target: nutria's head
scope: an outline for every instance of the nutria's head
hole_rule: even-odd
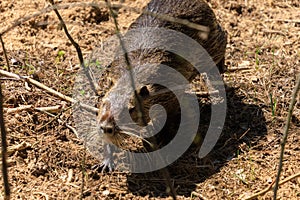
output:
[[[128,149],[134,146],[133,143],[140,143],[141,141],[145,142],[150,145],[149,141],[148,141],[142,137],[146,137],[146,127],[148,125],[152,126],[152,123],[148,113],[150,106],[148,100],[150,96],[151,87],[143,85],[144,86],[139,86],[135,93],[131,90],[130,95],[123,91],[130,89],[123,87],[123,90],[112,88],[106,95],[102,100],[99,109],[97,121],[100,134],[103,134],[105,142],[113,144],[124,149],[128,147],[123,146],[130,146]],[[142,109],[145,115],[147,125],[145,126],[145,122],[141,120],[141,114],[140,109]],[[143,105],[141,107],[137,101],[137,97],[134,95],[137,95]],[[129,98],[126,99],[125,95],[129,95]],[[133,142],[128,145],[128,140]]]
[[[98,115],[98,125],[100,134],[103,134],[103,138],[106,143],[113,144],[120,148],[129,150],[135,147],[134,143],[140,143],[135,139],[139,139],[139,141],[144,141],[144,139],[140,137],[136,130],[132,129],[130,129],[130,126],[122,126],[122,129],[118,126],[116,122],[119,118],[118,117],[119,115],[115,113],[113,109],[115,109],[116,108],[112,107],[109,101],[104,101],[100,107]]]

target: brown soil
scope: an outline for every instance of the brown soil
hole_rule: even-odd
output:
[[[276,177],[280,147],[280,140],[282,136],[292,92],[295,85],[296,76],[300,71],[300,4],[298,0],[239,1],[208,0],[224,28],[228,31],[229,39],[226,55],[226,64],[229,70],[223,76],[228,89],[228,116],[223,132],[223,137],[210,155],[205,160],[199,160],[194,157],[182,158],[168,169],[179,199],[238,199],[262,190],[268,187]],[[33,110],[10,113],[5,115],[9,147],[14,149],[9,155],[9,179],[11,186],[12,199],[87,199],[170,199],[166,192],[166,186],[159,173],[141,174],[129,174],[117,172],[103,174],[93,171],[90,167],[100,162],[87,153],[82,142],[77,138],[70,127],[74,126],[71,113],[72,109],[66,109],[55,117]],[[66,95],[71,96],[74,78],[79,67],[76,52],[63,32],[54,13],[46,12],[12,29],[3,36],[10,61],[14,59],[11,71],[23,75],[37,75],[40,82]],[[60,10],[71,34],[81,47],[84,55],[88,56],[92,50],[108,37],[114,34],[114,25],[105,8],[96,10],[89,7],[76,7]],[[24,82],[2,78],[2,87],[4,95],[5,108],[14,108],[23,105],[32,105],[36,107],[42,107],[59,105],[68,108],[70,104],[32,85],[25,86]],[[281,180],[300,172],[299,164],[300,120],[300,95],[298,95],[285,152],[284,165]],[[0,32],[13,24],[16,19],[30,15],[49,5],[42,0],[22,1],[1,0],[0,5]],[[298,177],[280,186],[278,194],[280,199],[300,199],[300,178]],[[123,7],[119,12],[118,20],[122,31],[126,31],[129,25],[139,15]],[[125,0],[124,5],[140,9],[147,3],[141,0]],[[1,69],[7,69],[2,48],[0,54]],[[272,195],[271,191],[257,199],[271,199]],[[69,0],[60,4],[77,1]],[[58,54],[64,50],[63,56]]]

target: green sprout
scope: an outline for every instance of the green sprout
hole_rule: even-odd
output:
[[[277,102],[277,101],[275,98],[274,100],[272,94],[270,94],[270,103],[272,111],[272,116],[274,117],[276,112]]]
[[[56,57],[55,61],[56,63],[61,62],[64,60],[66,52],[62,50],[59,50]]]

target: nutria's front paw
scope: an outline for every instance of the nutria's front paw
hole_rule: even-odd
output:
[[[112,172],[114,169],[115,168],[114,163],[112,158],[105,158],[100,167],[102,169],[101,171],[102,173],[105,172],[109,171],[107,172]]]
[[[104,159],[102,163],[94,166],[91,168],[99,171],[101,170],[101,173],[106,172],[110,172],[114,171],[115,165],[114,166],[113,155],[113,145],[107,144],[105,144],[104,147]]]
[[[99,164],[92,166],[92,169],[98,171],[102,173],[109,172],[110,172],[114,171],[115,165],[114,167],[114,162],[110,159],[104,159],[104,161],[100,164]]]
[[[110,172],[114,171],[115,167],[113,160],[114,159],[109,158],[105,158],[101,164],[97,164],[91,167],[93,168],[90,169],[98,171],[102,173],[106,172]]]

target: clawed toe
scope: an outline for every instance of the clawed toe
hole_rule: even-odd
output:
[[[101,164],[97,164],[91,167],[93,168],[90,169],[95,170],[101,172],[101,173],[110,172],[114,171],[115,167],[114,162],[110,159],[104,159],[104,160]]]
[[[92,167],[92,169],[98,171],[102,173],[106,172],[110,172],[114,171],[115,167],[113,159],[113,149],[114,149],[113,145],[107,144],[105,144],[104,147],[104,158],[103,162]]]
[[[101,173],[110,172],[114,171],[115,168],[114,163],[111,159],[104,159],[104,160],[101,164],[97,164],[93,166],[92,165],[92,170],[95,170],[101,172]]]
[[[101,172],[103,173],[104,172],[108,172],[106,171],[111,172],[115,169],[113,168],[115,168],[114,163],[111,159],[105,159],[102,163],[102,165],[101,163],[102,168]]]

